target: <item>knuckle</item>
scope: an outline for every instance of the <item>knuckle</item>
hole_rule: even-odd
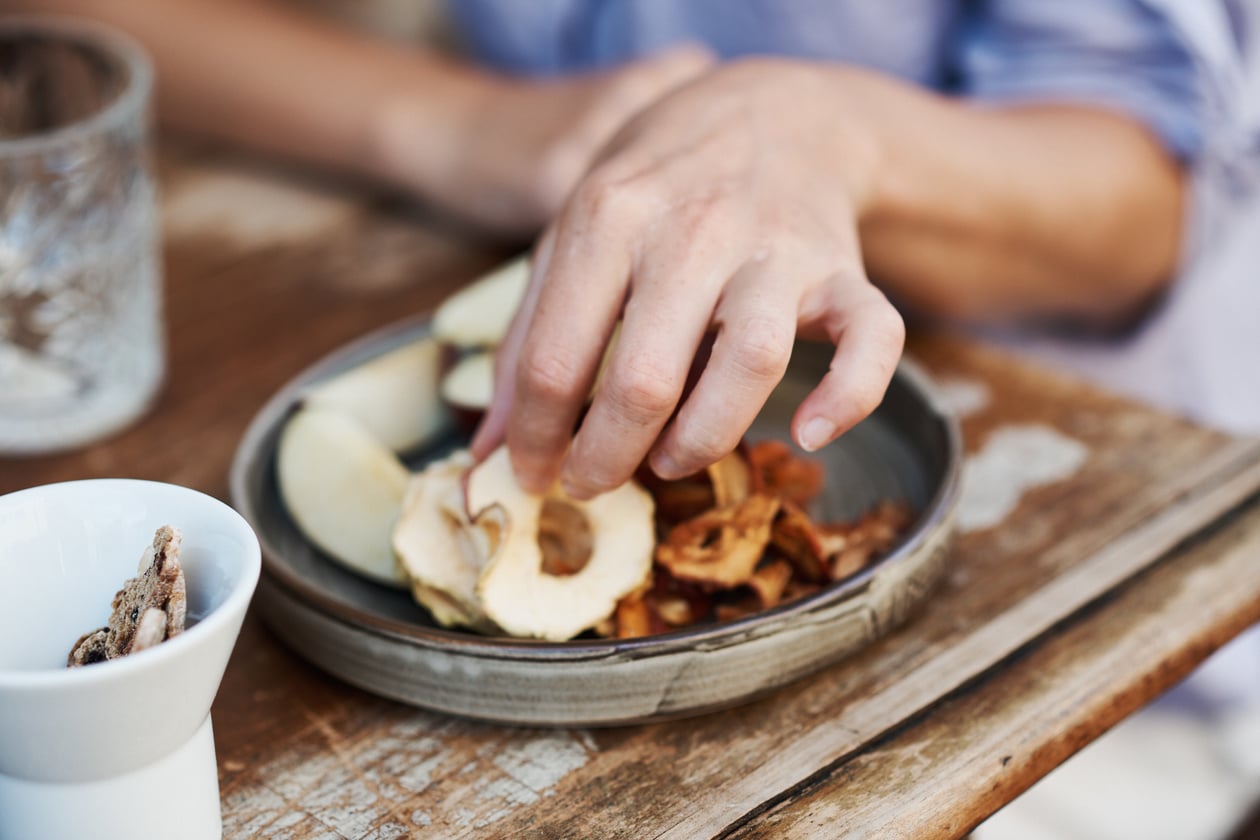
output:
[[[759,380],[780,379],[786,371],[793,346],[793,330],[786,325],[761,316],[746,319],[737,326],[732,353],[732,363],[741,374]]]
[[[643,424],[656,421],[672,412],[677,400],[679,388],[674,376],[661,364],[641,359],[634,364],[628,365],[610,380],[608,396],[614,409],[630,423]]]
[[[562,354],[551,351],[531,350],[527,348],[522,354],[517,370],[517,387],[525,395],[546,401],[563,401],[573,398],[582,390],[577,371],[569,358]]]
[[[690,241],[697,243],[721,243],[722,247],[728,247],[734,222],[733,208],[726,195],[719,192],[714,192],[690,197],[670,210],[670,224]]]
[[[647,191],[641,179],[620,177],[610,169],[604,168],[593,171],[587,175],[578,189],[577,204],[579,211],[597,222],[614,223],[624,219],[634,219],[645,200]]]
[[[717,461],[733,451],[742,436],[738,429],[729,429],[719,423],[711,422],[704,423],[694,422],[679,430],[675,445],[671,453],[677,463],[683,466],[693,466],[700,469]]]
[[[587,463],[576,475],[581,476],[573,482],[575,488],[579,489],[582,493],[593,496],[613,490],[625,483],[632,476],[629,474],[623,475],[615,470],[596,464]]]

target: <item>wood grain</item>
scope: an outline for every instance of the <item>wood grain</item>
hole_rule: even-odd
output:
[[[961,694],[939,704],[920,722],[912,724],[857,759],[818,774],[807,790],[729,833],[736,838],[953,838],[964,834],[1042,776],[1146,702],[1154,692],[1166,690],[1189,673],[1197,662],[1260,617],[1260,502],[1255,501],[1220,529],[1120,589],[1111,600],[1073,617]],[[1220,579],[1240,582],[1227,593],[1217,591]]]
[[[1083,453],[1061,476],[1040,479],[1008,451],[998,480],[1012,509],[996,527],[976,527],[959,537],[947,579],[907,626],[849,660],[747,706],[690,720],[599,731],[510,729],[422,712],[347,687],[310,668],[278,644],[253,613],[247,619],[213,710],[227,838],[482,837],[701,837],[733,832],[753,836],[829,836],[809,814],[826,813],[828,826],[851,804],[836,789],[867,790],[856,827],[927,825],[891,805],[920,798],[941,814],[936,836],[959,834],[1105,727],[1153,696],[1249,620],[1260,577],[1237,553],[1178,546],[1234,508],[1260,483],[1257,443],[1228,438],[1050,374],[959,335],[918,334],[909,352],[941,382],[964,383],[983,396],[963,426],[973,460],[1017,432]],[[170,373],[159,402],[142,422],[107,442],[56,457],[0,461],[0,492],[65,479],[112,475],[173,481],[224,497],[228,462],[250,417],[281,384],[328,351],[374,328],[422,310],[510,252],[438,223],[420,211],[338,185],[291,178],[265,167],[192,154],[168,156],[162,168],[168,223],[166,256]],[[1152,630],[1184,618],[1183,589],[1206,606],[1184,640]],[[1019,736],[1001,773],[991,767],[993,751]],[[1116,661],[1127,668],[1118,686],[1105,677]],[[1005,714],[994,692],[1018,702]],[[991,725],[973,706],[996,714]],[[1096,657],[1072,656],[1094,645]]]

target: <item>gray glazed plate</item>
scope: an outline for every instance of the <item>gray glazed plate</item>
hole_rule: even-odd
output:
[[[265,553],[256,603],[266,623],[294,651],[337,677],[379,695],[447,713],[512,724],[583,726],[623,724],[700,713],[744,702],[815,671],[871,643],[907,619],[945,567],[958,491],[962,447],[957,425],[923,374],[903,362],[879,410],[819,455],[827,474],[818,514],[828,520],[853,519],[882,498],[906,499],[917,512],[912,526],[891,553],[855,575],[806,598],[732,622],[713,624],[632,640],[585,639],[556,643],[490,637],[439,628],[407,592],[385,588],[344,570],[307,542],[291,521],[277,493],[273,465],[278,433],[306,387],[428,334],[427,322],[411,321],[368,336],[314,365],[278,392],[256,416],[237,450],[230,477],[233,502],[258,533]],[[753,440],[784,436],[794,408],[827,368],[831,347],[799,344],[788,372],[748,435]],[[462,442],[455,431],[429,449],[427,457]]]

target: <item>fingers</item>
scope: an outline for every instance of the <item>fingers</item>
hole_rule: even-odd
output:
[[[823,325],[837,348],[828,372],[797,409],[791,424],[793,438],[805,451],[816,451],[859,422],[878,407],[893,376],[904,345],[905,327],[901,317],[880,291],[867,282],[840,281],[844,284],[824,316]]]
[[[629,258],[615,243],[619,240],[596,236],[592,213],[570,214],[561,219],[551,236],[545,265],[537,269],[533,306],[513,325],[512,346],[505,346],[500,369],[503,379],[514,378],[513,389],[502,394],[508,404],[504,430],[516,477],[528,492],[542,493],[554,483],[571,439],[576,419],[586,400],[624,300],[630,272]]]
[[[695,387],[653,451],[650,461],[652,469],[664,479],[675,479],[697,472],[734,449],[787,369],[796,330],[797,298],[784,282],[775,286],[775,271],[762,263],[749,263],[730,281],[714,316],[719,330],[709,361]]]
[[[619,486],[633,475],[675,410],[682,395],[692,361],[712,319],[715,303],[732,265],[712,248],[690,238],[662,248],[655,263],[640,267],[626,308],[619,338],[601,385],[574,441],[561,477],[565,491],[577,498],[586,498]]]

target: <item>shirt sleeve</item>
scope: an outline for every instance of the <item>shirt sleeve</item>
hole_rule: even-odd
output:
[[[1122,112],[1146,124],[1180,160],[1196,162],[1215,137],[1228,132],[1241,77],[1241,52],[1231,26],[1228,3],[1221,0],[983,0],[971,4],[962,24],[957,61],[959,91],[964,97],[993,102],[1072,102],[1094,104]]]

